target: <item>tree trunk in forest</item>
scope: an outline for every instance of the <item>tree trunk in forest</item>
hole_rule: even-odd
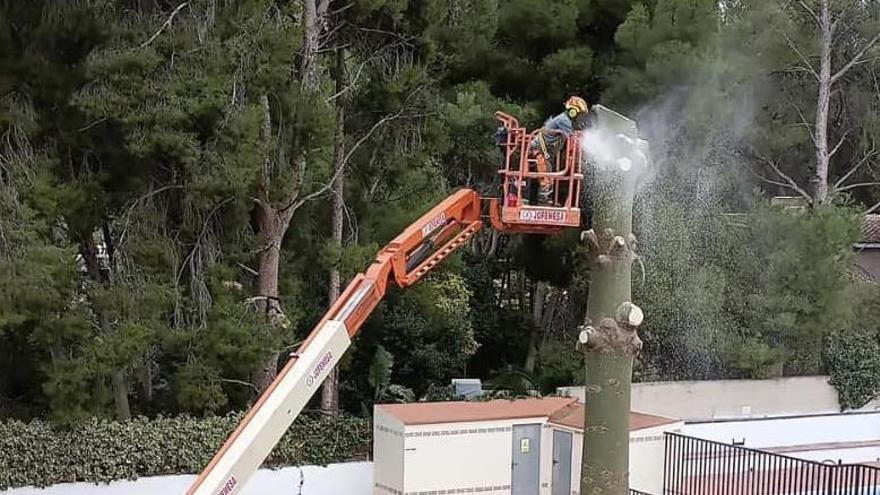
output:
[[[586,319],[579,338],[585,354],[585,419],[580,493],[594,495],[628,495],[629,453],[629,425],[630,395],[633,361],[642,345],[636,331],[642,320],[642,311],[631,303],[631,265],[635,258],[635,239],[632,233],[632,208],[637,174],[633,171],[605,170],[596,170],[591,189],[593,204],[593,229],[583,233],[582,238],[588,246],[591,280],[587,304]]]
[[[524,365],[524,370],[528,373],[534,373],[536,362],[539,351],[539,343],[543,332],[545,300],[549,284],[545,281],[538,281],[536,284],[533,297],[532,316],[532,326],[530,334],[526,359]]]
[[[792,49],[798,53],[807,68],[814,76],[818,83],[814,128],[811,137],[815,146],[816,169],[811,178],[813,183],[812,198],[815,203],[825,203],[831,194],[844,190],[850,190],[856,187],[873,185],[873,183],[844,185],[845,181],[859,168],[864,161],[856,164],[833,185],[829,181],[830,161],[845,142],[846,131],[834,146],[829,146],[829,120],[831,116],[830,106],[832,96],[839,91],[835,86],[851,69],[867,61],[871,50],[880,40],[880,32],[864,42],[845,63],[838,64],[841,68],[834,70],[834,51],[838,38],[844,39],[852,36],[852,31],[841,33],[839,29],[848,27],[847,14],[848,8],[843,4],[836,12],[831,10],[833,6],[829,0],[820,0],[820,9],[816,11],[804,2],[799,2],[805,11],[815,20],[818,28],[820,49],[818,70],[803,56],[791,42]]]
[[[282,309],[279,297],[278,282],[280,255],[280,251],[284,235],[288,229],[291,215],[286,212],[280,212],[266,203],[258,207],[258,221],[259,229],[265,240],[265,244],[259,258],[257,284],[256,291],[260,301],[260,307],[265,313],[269,324],[276,327],[284,327],[286,323],[286,317]],[[253,380],[255,385],[260,392],[264,391],[277,375],[277,368],[280,355],[279,351],[273,350],[264,362],[263,366],[258,370]]]
[[[98,256],[98,247],[91,233],[82,236],[79,242],[79,250],[87,269],[88,276],[97,284],[105,284],[109,282],[109,275],[102,272]],[[111,379],[116,415],[116,419],[121,421],[130,419],[130,407],[124,367],[112,371]],[[97,307],[93,300],[91,306],[99,328],[104,335],[109,335],[112,331],[111,324],[104,315]],[[105,247],[112,246],[109,237],[105,237]],[[103,230],[105,236],[109,236],[109,230]]]
[[[116,419],[120,421],[130,420],[131,416],[128,397],[128,389],[126,381],[125,373],[123,369],[119,369],[113,373],[112,378],[114,401],[116,409]]]
[[[288,188],[283,201],[276,205],[270,204],[269,193],[272,180],[271,159],[267,151],[260,186],[260,200],[257,204],[256,213],[259,232],[264,242],[258,261],[257,292],[261,308],[266,314],[270,326],[286,328],[288,323],[279,299],[278,282],[281,247],[296,209],[295,202],[301,191],[298,183]],[[320,38],[326,19],[329,0],[303,0],[303,47],[301,48],[297,73],[305,92],[317,94],[320,84],[318,65]],[[280,351],[274,349],[254,375],[253,382],[261,394],[276,377]],[[268,96],[263,94],[260,101],[265,115],[261,138],[267,143],[271,140],[272,126]],[[301,182],[306,166],[307,155],[305,150],[294,150],[293,166],[295,170],[295,180]]]
[[[145,363],[138,368],[137,373],[140,385],[141,398],[144,404],[150,404],[153,400],[152,375],[152,363],[151,359],[147,359]]]
[[[821,42],[820,66],[818,76],[818,93],[815,123],[816,172],[814,180],[814,199],[816,203],[822,203],[827,199],[829,190],[828,180],[830,157],[828,142],[828,123],[832,81],[831,67],[832,63],[833,34],[832,23],[828,0],[823,0],[821,11],[819,15],[819,23]]]
[[[337,178],[332,187],[332,196],[331,223],[332,230],[331,241],[336,248],[341,250],[343,237],[344,195],[345,140],[344,125],[344,98],[339,96],[336,100],[336,127],[334,135],[334,174]],[[338,391],[339,371],[338,367],[334,367],[329,374],[322,387],[321,410],[324,414],[335,415],[339,414],[339,402]],[[330,268],[328,294],[329,304],[333,304],[340,295],[341,285],[341,275],[337,266]],[[341,92],[345,86],[344,75],[344,52],[340,49],[336,54],[336,63],[335,74],[337,95]]]

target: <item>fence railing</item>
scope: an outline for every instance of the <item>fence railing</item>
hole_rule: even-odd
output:
[[[663,495],[880,495],[880,468],[857,464],[826,464],[728,444],[695,438],[673,433],[665,433],[665,442]]]

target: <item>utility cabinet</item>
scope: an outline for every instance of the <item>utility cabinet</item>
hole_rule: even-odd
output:
[[[448,402],[375,405],[374,410],[374,495],[425,495],[465,493],[507,495],[577,495],[579,490],[583,416],[583,407],[575,398],[549,397],[512,400],[496,400],[484,402]],[[656,493],[655,480],[662,482],[662,432],[680,425],[679,421],[661,417],[631,413],[631,458],[639,464],[631,466],[631,484],[633,488]],[[651,451],[647,458],[642,453]]]

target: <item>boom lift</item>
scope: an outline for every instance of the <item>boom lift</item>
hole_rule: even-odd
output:
[[[494,116],[504,125],[498,145],[503,150],[502,177],[503,198],[482,198],[472,189],[459,189],[421,217],[383,248],[365,272],[357,274],[253,406],[190,488],[186,495],[233,495],[239,493],[248,479],[259,467],[316,391],[350,345],[351,340],[385,295],[391,283],[405,289],[416,283],[482,229],[487,215],[493,228],[502,233],[531,233],[554,235],[566,228],[580,227],[580,206],[582,186],[580,132],[567,136],[564,151],[557,154],[555,172],[539,173],[528,153],[528,146],[537,131],[529,133],[511,116],[498,111]],[[528,205],[528,182],[548,176],[554,183],[554,205]]]

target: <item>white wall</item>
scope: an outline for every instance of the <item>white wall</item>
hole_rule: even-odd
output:
[[[242,491],[242,495],[368,495],[372,493],[372,462],[338,464],[322,467],[311,466],[282,468],[278,470],[259,470],[251,479]],[[195,475],[179,475],[141,478],[135,481],[123,481],[106,484],[76,483],[54,485],[45,489],[31,488],[17,488],[4,491],[4,495],[154,495],[159,494],[166,495],[183,494],[196,477]]]
[[[828,459],[836,460],[840,459],[844,462],[859,462],[876,461],[880,456],[880,412],[875,413],[843,414],[786,418],[694,423],[683,425],[682,434],[725,443],[745,441],[746,448],[769,449],[789,456],[820,461]],[[773,448],[788,447],[782,450]]]
[[[374,493],[379,494],[400,492],[404,491],[404,439],[405,429],[401,421],[376,406],[374,410],[373,445],[373,459],[377,461],[374,466]]]
[[[834,442],[856,442],[870,440],[880,440],[880,412],[859,414],[843,414],[789,418],[746,420],[715,422],[690,423],[683,425],[682,434],[727,443],[734,439],[739,442],[745,439],[745,446],[757,449]]]
[[[634,383],[632,391],[632,410],[687,420],[695,420],[717,418],[760,417],[840,412],[835,388],[828,384],[827,376],[809,376],[805,377],[790,377],[766,380],[724,380]],[[559,391],[583,401],[583,387],[561,387]],[[864,407],[862,411],[880,410],[880,398]]]
[[[665,432],[678,432],[682,426],[681,421],[651,428],[647,428],[630,432],[630,488],[648,493],[657,494],[662,494],[664,458],[664,443],[663,436]],[[572,495],[578,495],[580,487],[580,470],[582,459],[583,437],[582,433],[566,428],[553,425],[553,428],[573,432],[572,453]]]
[[[546,422],[546,418],[539,417],[526,419],[455,423],[434,425],[406,425],[404,463],[404,491],[425,491],[509,486],[511,481],[512,443],[512,426],[519,424],[541,424]],[[542,458],[542,484],[546,469]],[[540,446],[543,452],[545,442],[542,437]],[[549,485],[549,471],[546,475]],[[380,462],[378,454],[375,459]]]
[[[880,462],[880,446],[874,446],[870,447],[857,447],[845,449],[833,449],[809,450],[794,452],[779,452],[785,455],[813,461],[829,463],[841,462],[847,464],[856,464],[868,462]]]
[[[683,424],[681,422],[651,428],[647,428],[631,432],[630,439],[630,488],[640,491],[653,494],[659,494],[663,492],[663,475],[665,451],[664,432],[679,432]]]

